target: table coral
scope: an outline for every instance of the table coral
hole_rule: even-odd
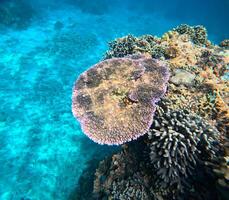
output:
[[[203,117],[213,125],[218,125],[222,127],[222,116],[224,116],[224,122],[229,121],[228,115],[225,115],[221,109],[216,108],[216,90],[222,98],[224,105],[229,105],[228,96],[228,80],[224,80],[224,78],[228,72],[229,57],[228,51],[217,46],[209,45],[211,46],[198,45],[193,42],[195,31],[207,31],[201,26],[191,27],[187,25],[183,25],[166,33],[160,38],[148,35],[137,37],[131,36],[132,40],[128,40],[130,46],[134,47],[127,54],[140,53],[147,53],[154,57],[164,60],[168,65],[170,67],[171,75],[170,83],[168,89],[167,96],[171,103],[170,106],[174,108],[184,108]],[[183,84],[176,85],[177,79],[175,82],[177,71],[182,71],[193,76],[191,84]],[[118,57],[122,50],[120,47],[118,55],[115,48],[110,45],[110,50],[107,51],[107,55],[111,57]],[[128,38],[125,37],[114,40],[122,46]],[[143,41],[141,48],[137,48],[138,41]],[[190,82],[188,77],[187,77],[181,82]],[[210,81],[213,87],[214,84],[214,89],[208,86]],[[224,133],[228,128],[228,124],[223,129]],[[193,31],[193,35],[191,39],[190,35]],[[208,36],[204,32],[203,37]],[[122,56],[126,55],[124,50]],[[207,43],[210,44],[209,40]]]
[[[75,116],[81,123],[82,128],[86,135],[96,142],[103,144],[120,144],[137,138],[142,135],[144,135],[149,128],[152,122],[155,109],[155,104],[165,94],[169,73],[167,67],[163,62],[151,59],[144,56],[133,56],[128,58],[117,58],[106,60],[95,65],[87,71],[82,74],[76,82],[73,90],[72,109]]]

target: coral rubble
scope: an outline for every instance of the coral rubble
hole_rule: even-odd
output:
[[[72,107],[74,115],[78,118],[81,123],[83,131],[94,141],[103,144],[120,144],[137,138],[147,132],[152,122],[155,105],[164,94],[166,89],[169,73],[166,65],[162,62],[143,56],[136,55],[128,58],[115,58],[103,61],[97,64],[82,74],[77,81],[73,90],[73,103]]]

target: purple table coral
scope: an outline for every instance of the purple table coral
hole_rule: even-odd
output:
[[[85,134],[94,141],[101,144],[118,145],[137,138],[145,134],[149,129],[153,119],[153,115],[156,108],[155,104],[165,93],[169,76],[168,68],[163,62],[144,56],[132,56],[130,57],[109,59],[98,63],[80,75],[73,88],[72,105],[72,109],[74,116],[78,119],[81,124],[82,129]]]

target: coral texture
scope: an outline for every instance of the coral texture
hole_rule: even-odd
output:
[[[206,119],[210,123],[218,127],[225,133],[228,129],[228,125],[229,117],[226,111],[229,103],[228,96],[229,87],[227,76],[228,76],[229,52],[224,48],[220,48],[217,46],[213,46],[207,39],[206,30],[201,26],[192,27],[187,25],[181,25],[171,31],[169,31],[159,38],[149,35],[144,35],[139,37],[129,36],[119,38],[112,42],[109,49],[106,53],[105,58],[120,57],[135,53],[148,53],[154,58],[159,58],[165,61],[170,68],[171,74],[170,83],[168,86],[167,98],[170,102],[169,107],[173,109],[186,109],[193,113],[197,114]],[[205,46],[193,43],[194,37],[198,37],[194,40],[204,41],[207,40]]]
[[[201,118],[182,111],[174,111],[166,110],[162,101],[156,112],[155,119],[147,137],[147,135],[137,140],[122,146],[122,151],[100,162],[95,174],[94,187],[94,195],[95,199],[101,199],[105,198],[110,199],[141,199],[148,200],[153,199],[157,200],[176,199],[210,199],[207,197],[212,196],[212,199],[216,199],[217,195],[214,190],[205,191],[213,186],[208,184],[215,179],[211,177],[213,173],[209,166],[212,166],[214,162],[221,154],[221,146],[219,143],[219,132],[213,127],[212,127]],[[202,182],[207,179],[210,182]],[[202,186],[198,186],[201,182]]]
[[[193,27],[186,24],[182,24],[173,30],[177,31],[180,34],[187,34],[193,42],[194,44],[201,45],[205,45],[207,41],[207,32],[205,27],[199,25],[197,26],[193,26]]]
[[[224,48],[229,49],[229,39],[226,39],[222,41],[219,46]]]
[[[139,196],[146,200],[150,199],[165,200],[172,199],[181,200],[185,199],[190,200],[224,200],[228,198],[229,169],[228,164],[229,151],[228,144],[229,117],[228,110],[229,101],[228,94],[229,89],[228,76],[229,53],[227,49],[227,39],[218,46],[212,44],[207,38],[207,30],[202,26],[195,26],[181,25],[176,28],[166,33],[160,38],[149,35],[135,37],[131,35],[117,39],[111,43],[110,48],[106,53],[105,59],[117,57],[122,57],[136,53],[149,54],[152,58],[156,58],[164,61],[169,66],[170,72],[170,78],[166,94],[157,107],[152,125],[147,135],[139,139],[134,143],[128,143],[123,147],[123,151],[117,154],[113,155],[112,159],[103,161],[100,165],[96,172],[96,178],[94,182],[94,193],[99,197],[106,197],[109,199],[132,199],[131,194]],[[141,187],[137,184],[141,182]],[[131,190],[126,188],[130,186]]]
[[[82,128],[86,135],[94,141],[101,144],[121,144],[139,137],[147,132],[152,122],[155,109],[155,104],[165,94],[169,73],[167,67],[163,62],[159,62],[145,56],[140,56],[137,55],[127,58],[110,59],[97,64],[82,74],[76,82],[73,90],[72,105],[72,109],[75,117],[77,117],[81,123]]]
[[[95,175],[94,186],[94,191],[93,191],[95,199],[113,199],[111,200],[122,199],[126,200],[133,199],[142,199],[146,200],[153,199],[153,194],[150,188],[152,177],[146,173],[146,167],[143,159],[142,152],[139,152],[138,149],[142,149],[143,146],[138,141],[132,144],[128,145],[123,145],[123,148],[121,152],[116,154],[111,157],[104,160],[100,162],[99,166],[96,171]]]
[[[202,162],[212,161],[218,157],[221,148],[219,142],[220,134],[218,130],[196,115],[191,115],[188,111],[182,110],[178,111],[174,111],[166,108],[166,103],[162,100],[163,105],[157,109],[152,127],[149,132],[149,137],[150,159],[156,174],[155,179],[155,187],[164,192],[172,188],[177,190],[183,192],[184,188],[182,187],[187,187],[188,177],[193,174],[193,172]],[[186,184],[183,184],[185,180]]]
[[[133,54],[138,53],[148,53],[152,54],[153,50],[151,49],[158,43],[155,41],[158,41],[156,37],[149,35],[144,35],[138,38],[132,35],[127,35],[127,36],[120,38],[117,39],[109,43],[109,50],[107,51],[105,55],[105,59],[108,59],[114,57],[122,57]],[[161,50],[154,50],[156,52]]]

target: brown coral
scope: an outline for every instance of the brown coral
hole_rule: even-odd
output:
[[[115,58],[103,61],[95,65],[87,71],[82,74],[76,82],[73,90],[72,107],[74,116],[78,118],[81,124],[82,128],[86,135],[94,141],[101,144],[120,144],[137,138],[140,136],[145,134],[151,125],[155,108],[155,103],[164,95],[169,75],[167,67],[163,62],[151,59],[144,56],[133,56],[126,58]]]
[[[133,47],[142,40],[141,51],[137,52],[146,53],[150,53],[153,58],[163,58],[170,68],[172,76],[171,77],[167,95],[167,99],[169,99],[171,103],[170,107],[177,109],[185,108],[192,112],[197,114],[204,118],[213,125],[216,126],[225,133],[226,130],[225,125],[229,120],[224,110],[229,106],[229,98],[228,94],[229,88],[228,74],[229,54],[228,50],[212,44],[207,39],[206,29],[201,26],[192,27],[187,25],[181,25],[171,31],[169,31],[159,38],[149,35],[134,38],[133,42],[129,40]],[[216,104],[216,94],[219,94],[221,98],[221,109]],[[114,53],[116,49],[111,47],[108,52],[113,52],[112,56],[119,57],[119,55]],[[120,42],[124,42],[124,38],[115,39]],[[134,48],[133,49],[127,53],[130,54],[134,53]],[[184,72],[183,75],[181,73],[177,74],[177,71]],[[227,40],[223,43],[228,44]],[[126,45],[121,46],[125,49]],[[224,108],[222,111],[222,104]]]
[[[218,113],[217,119],[218,117],[218,123],[217,125],[219,129],[223,132],[228,134],[229,132],[229,108],[228,106],[219,94],[217,94],[216,99],[216,108],[218,112],[217,115]],[[229,135],[226,136],[229,137]]]
[[[222,41],[219,46],[221,47],[228,48],[229,48],[229,39],[226,39]]]
[[[228,133],[229,113],[228,115],[229,93],[228,71],[229,57],[228,49],[212,45],[207,39],[206,30],[200,26],[195,27],[181,26],[179,31],[170,31],[160,38],[149,35],[138,37],[125,37],[116,39],[111,46],[107,53],[110,57],[121,57],[138,52],[143,53],[148,53],[154,58],[162,59],[167,63],[170,68],[171,76],[166,95],[159,104],[150,131],[150,137],[145,136],[136,141],[126,144],[122,152],[113,156],[112,159],[101,162],[99,167],[96,172],[96,178],[94,184],[94,192],[98,195],[99,199],[132,199],[187,199],[191,200],[196,199],[227,199],[228,195],[228,185],[229,177],[228,158],[229,152]],[[136,100],[137,93],[132,93],[126,97],[122,90],[118,90],[114,93],[122,96],[124,105],[129,105],[129,97],[134,103]],[[141,142],[145,143],[135,149],[128,148],[133,144],[134,148]],[[161,107],[163,112],[159,113]],[[138,198],[140,193],[142,198]],[[187,171],[188,176],[184,175]]]
[[[121,152],[114,155],[110,158],[108,158],[100,162],[95,174],[94,187],[93,193],[96,199],[108,199],[112,200],[121,199],[125,200],[130,199],[142,199],[146,200],[153,199],[153,192],[150,188],[152,177],[150,173],[146,173],[146,168],[144,160],[142,155],[138,154],[137,148],[141,148],[142,150],[143,145],[139,144],[139,140],[132,144],[124,145]]]
[[[176,32],[172,31],[169,32],[164,34],[162,37],[161,45],[163,46],[167,46],[167,51],[171,52],[170,48],[174,52],[168,61],[170,64],[172,68],[183,68],[187,69],[189,67],[193,66],[197,63],[198,59],[201,54],[202,47],[193,45],[188,36],[184,34],[185,35],[180,35]]]

